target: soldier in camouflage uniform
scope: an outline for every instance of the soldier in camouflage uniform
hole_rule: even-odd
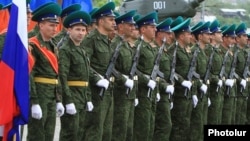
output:
[[[142,73],[138,75],[138,96],[139,104],[135,107],[134,130],[134,141],[151,141],[153,137],[155,117],[156,107],[156,94],[157,90],[156,86],[156,82],[150,78],[153,69],[154,61],[158,52],[158,48],[156,44],[153,42],[155,37],[156,27],[157,14],[156,12],[152,12],[140,18],[137,22],[141,36],[143,36],[143,40],[138,42],[138,44],[141,44],[139,59],[137,69]],[[153,91],[150,92],[151,96],[148,96],[149,89]]]
[[[223,59],[223,55],[221,55],[221,51],[219,48],[219,47],[222,42],[222,34],[220,29],[220,25],[218,21],[216,20],[215,20],[211,23],[210,27],[211,35],[210,34],[211,41],[210,45],[206,48],[206,53],[209,57],[214,51],[213,60],[214,60],[212,63],[210,73],[211,71],[210,78],[210,87],[208,91],[208,93],[210,97],[211,104],[208,108],[208,113],[207,124],[212,125],[216,125],[221,124],[222,110],[224,94],[222,93],[224,93],[221,88],[223,84],[222,78],[219,77],[219,75],[222,65]]]
[[[29,44],[32,48],[31,52],[34,58],[35,62],[30,75],[31,90],[30,97],[31,110],[30,119],[28,125],[28,135],[27,140],[32,141],[34,140],[39,141],[53,141],[54,136],[56,116],[56,111],[59,117],[64,114],[64,108],[58,97],[57,99],[58,74],[58,70],[57,57],[55,49],[55,46],[51,43],[51,39],[56,31],[57,26],[59,21],[57,17],[60,13],[61,9],[59,5],[54,3],[51,3],[39,9],[36,13],[32,18],[33,21],[37,21],[40,30],[38,34],[34,37],[29,39]]]
[[[224,97],[222,115],[222,120],[221,124],[225,124],[227,125],[234,124],[235,120],[236,101],[235,97],[236,89],[236,80],[233,78],[231,79],[228,77],[230,72],[234,56],[233,57],[234,54],[232,50],[233,45],[234,47],[235,41],[235,27],[237,27],[233,24],[225,29],[222,33],[223,35],[223,42],[220,47],[223,57],[224,57],[228,50],[228,55],[225,66],[225,76],[224,74],[225,80],[225,86],[221,88],[224,93]],[[229,92],[228,94],[228,90],[229,88]]]
[[[248,62],[248,66],[245,66],[247,62],[248,54],[249,54],[247,50],[246,51],[247,42],[248,38],[246,32],[247,27],[246,27],[245,23],[241,23],[236,29],[235,32],[237,36],[236,39],[236,45],[234,49],[237,51],[238,49],[237,61],[237,65],[235,71],[239,76],[239,77],[237,80],[237,88],[236,99],[237,97],[236,106],[236,111],[235,124],[239,125],[243,125],[246,123],[247,103],[247,99],[249,91],[248,90],[248,84],[249,82],[248,75],[247,73],[244,77],[245,70],[245,67],[249,67],[249,64],[250,62]]]
[[[108,65],[111,58],[114,52],[114,51],[108,38],[109,33],[114,30],[115,25],[115,20],[113,11],[115,7],[114,2],[109,2],[103,6],[98,9],[93,15],[97,21],[98,28],[89,33],[85,38],[82,43],[83,46],[90,60],[90,66],[97,72],[100,77],[99,79],[90,79],[90,86],[92,97],[92,101],[95,108],[94,108],[92,112],[87,112],[86,116],[85,127],[86,131],[84,140],[93,141],[110,141],[112,136],[113,114],[113,84],[115,80],[112,75],[109,80],[103,78],[107,70]],[[100,98],[101,89],[105,89],[103,94]]]
[[[206,72],[208,68],[207,67],[209,59],[205,53],[205,51],[206,45],[210,43],[210,29],[209,31],[210,22],[207,22],[203,23],[199,26],[195,28],[192,32],[195,37],[197,41],[195,45],[192,48],[192,52],[195,52],[195,50],[199,50],[199,52],[196,61],[196,72],[199,74],[200,78],[195,80],[194,82],[197,87],[193,87],[192,90],[193,94],[197,94],[192,97],[194,102],[194,105],[196,100],[198,100],[198,101],[197,105],[195,105],[192,111],[190,128],[191,128],[189,137],[190,137],[189,141],[202,141],[203,139],[203,125],[205,125],[207,121],[206,122],[207,116],[208,102],[209,96],[208,98],[207,90],[209,83],[208,78],[208,80],[204,80],[205,78]]]
[[[187,75],[192,57],[192,55],[190,47],[189,47],[191,35],[190,30],[189,24],[191,19],[189,18],[172,28],[172,30],[175,34],[175,35],[177,42],[176,63],[176,67],[175,72],[179,75],[175,82],[175,92],[173,96],[173,103],[174,107],[171,111],[172,126],[172,130],[170,136],[170,141],[184,141],[188,139],[188,136],[190,128],[190,121],[192,106],[191,95],[190,90],[192,85],[192,81],[191,80],[187,80]],[[174,50],[173,51],[174,47],[170,49],[170,54],[173,54]],[[185,92],[187,89],[187,94],[185,97]]]
[[[81,5],[76,3],[71,5],[70,5],[62,10],[60,17],[61,17],[61,22],[63,23],[65,18],[71,13],[75,11],[77,11],[81,9]],[[58,34],[54,36],[54,40],[57,45],[57,47],[61,47],[64,41],[67,40],[68,37],[67,30],[64,26],[63,28]]]
[[[84,126],[84,122],[85,118],[86,110],[92,111],[93,105],[88,96],[89,91],[88,90],[89,78],[92,73],[89,65],[89,61],[85,52],[80,45],[83,39],[87,33],[87,26],[90,22],[90,17],[87,12],[79,11],[75,11],[68,15],[65,19],[63,23],[68,30],[69,34],[69,38],[65,41],[63,46],[59,49],[59,76],[62,88],[62,94],[63,104],[66,105],[66,113],[61,118],[61,122],[60,141],[78,141],[83,140]]]
[[[159,91],[160,95],[160,99],[157,103],[155,119],[155,126],[153,139],[154,141],[158,141],[162,140],[167,141],[169,140],[170,132],[171,134],[172,124],[170,110],[171,110],[173,106],[173,102],[169,99],[173,93],[174,89],[174,88],[173,84],[167,86],[167,90],[165,89],[160,89]],[[171,57],[169,53],[168,55],[168,47],[171,42],[171,40],[172,32],[170,28],[170,24],[172,23],[172,19],[171,18],[167,18],[156,26],[157,30],[156,34],[156,38],[155,40],[157,44],[159,47],[163,45],[163,41],[165,38],[165,47],[161,57],[160,67],[159,68],[162,73],[164,73],[165,81],[169,83],[171,83],[170,78],[171,68]]]
[[[36,36],[39,32],[39,27],[37,23],[34,28],[28,33],[28,38],[30,38]],[[32,10],[32,15],[36,15],[36,12],[43,8],[43,7],[47,7],[46,6],[51,4],[53,2],[50,2],[46,3],[42,5],[33,11]]]
[[[137,83],[138,77],[134,76],[133,78],[129,78],[129,74],[132,66],[133,61],[132,61],[136,50],[136,46],[130,46],[128,39],[132,34],[135,29],[135,21],[132,19],[136,11],[132,10],[116,18],[116,21],[118,33],[116,37],[112,40],[113,44],[112,47],[116,48],[119,43],[123,43],[120,48],[119,55],[116,61],[116,70],[122,73],[122,77],[116,79],[116,83],[114,85],[114,114],[112,134],[112,141],[131,141],[133,136],[134,109],[134,99],[135,101],[137,86],[133,87],[134,82]]]

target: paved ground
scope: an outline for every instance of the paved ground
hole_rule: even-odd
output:
[[[59,137],[60,125],[60,118],[57,118],[56,121],[56,127],[55,132],[54,141],[59,141]],[[23,136],[24,134],[22,141],[26,141],[27,131],[27,126],[24,127],[24,131]]]

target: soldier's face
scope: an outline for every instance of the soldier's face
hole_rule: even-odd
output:
[[[237,44],[238,44],[242,47],[244,47],[246,44],[247,46],[248,38],[246,34],[242,35],[241,35],[237,37],[236,36],[236,40]]]
[[[164,36],[166,38],[166,42],[167,44],[171,44],[172,42],[171,43],[172,37],[173,34],[170,32],[163,32],[162,31],[163,35],[162,39],[164,39]]]
[[[58,23],[57,25],[57,23],[47,22],[49,21],[44,21],[39,23],[39,28],[41,33],[44,38],[50,39],[56,34],[57,30]]]
[[[122,24],[121,25],[122,34],[126,37],[131,37],[134,29],[135,29],[135,28],[134,24],[124,23]]]
[[[80,24],[76,25],[74,25],[74,26],[68,29],[68,30],[70,37],[74,42],[79,43],[82,41],[87,33],[87,29],[86,26],[84,26]]]
[[[190,32],[185,32],[181,35],[183,36],[182,40],[183,38],[183,44],[184,42],[185,46],[189,45],[191,42],[191,40],[192,36]]]
[[[115,18],[113,17],[104,17],[100,19],[100,23],[101,25],[104,29],[105,30],[108,32],[115,30],[116,22],[115,23]]]
[[[235,37],[228,36],[223,38],[225,39],[223,41],[227,47],[232,46],[236,43],[235,38]]]
[[[218,44],[223,42],[222,35],[222,33],[221,32],[217,32],[212,34],[211,35],[211,39],[214,40],[217,44],[218,42]]]
[[[202,35],[201,33],[200,39],[201,37],[201,41],[205,44],[209,44],[210,42],[210,34],[208,33],[203,33]]]
[[[154,39],[155,37],[155,33],[157,30],[155,25],[147,25],[143,27],[142,28],[142,32],[144,37],[150,41]]]
[[[135,29],[132,31],[131,38],[135,40],[139,38],[140,36],[139,30],[137,29]]]

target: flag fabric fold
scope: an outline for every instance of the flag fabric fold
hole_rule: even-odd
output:
[[[28,123],[29,111],[29,81],[28,58],[28,47],[27,26],[26,1],[20,0],[13,0],[11,6],[10,16],[8,28],[6,36],[2,55],[2,59],[0,63],[0,124],[5,126],[4,130],[4,134],[3,141],[9,140],[13,140],[14,134],[17,141],[19,141],[19,125],[23,125]]]

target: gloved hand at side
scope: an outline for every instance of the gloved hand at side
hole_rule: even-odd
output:
[[[77,114],[75,113],[77,112],[74,104],[75,103],[69,103],[71,104],[67,104],[66,107],[66,113],[70,114],[71,115]]]
[[[32,116],[31,114],[32,118],[34,118],[40,120],[42,117],[42,112],[41,108],[39,104],[33,104],[31,108],[31,112]]]

